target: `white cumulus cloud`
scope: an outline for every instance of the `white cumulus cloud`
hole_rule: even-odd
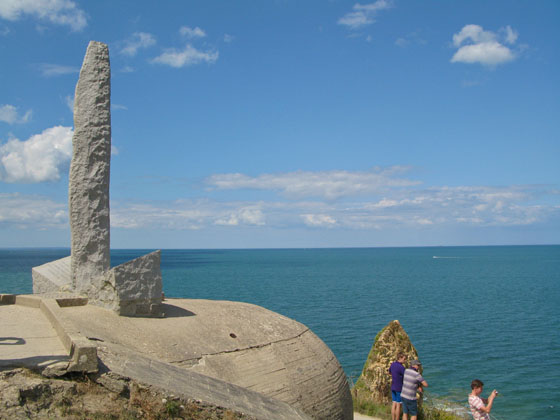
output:
[[[124,41],[124,45],[120,51],[122,55],[123,54],[132,57],[136,55],[139,49],[147,48],[156,44],[156,40],[152,34],[143,32],[134,32],[130,38]]]
[[[183,50],[173,49],[168,49],[160,55],[152,60],[152,63],[162,64],[177,68],[198,64],[204,62],[211,64],[218,60],[219,53],[216,51],[201,51],[188,44]]]
[[[476,63],[492,67],[501,64],[514,60],[516,57],[514,52],[502,43],[512,44],[516,42],[518,34],[509,26],[501,31],[502,36],[499,34],[485,30],[479,25],[470,24],[463,27],[460,32],[453,35],[453,44],[457,49],[450,62],[459,62],[471,64]]]
[[[0,120],[9,124],[21,123],[25,123],[30,120],[32,115],[32,111],[28,110],[23,116],[19,114],[16,107],[12,105],[7,104],[0,106]]]
[[[0,145],[0,181],[11,183],[23,182],[28,183],[33,183],[47,181],[54,181],[60,179],[60,169],[69,162],[72,152],[72,136],[73,132],[71,127],[56,126],[45,130],[41,133],[31,136],[27,141],[21,141],[15,138],[8,140],[6,144]]]
[[[87,24],[87,20],[85,12],[78,7],[74,1],[68,0],[2,0],[0,3],[0,17],[12,21],[18,20],[24,15],[29,15],[44,21],[48,21],[54,24],[70,26],[72,30],[77,31],[82,30]]]
[[[353,30],[359,29],[365,26],[373,24],[376,20],[374,18],[378,11],[387,9],[392,7],[392,1],[388,0],[378,0],[373,3],[365,4],[356,3],[353,7],[352,11],[346,14],[338,20],[338,24],[346,26]]]

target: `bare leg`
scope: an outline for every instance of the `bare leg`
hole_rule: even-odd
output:
[[[395,420],[399,420],[401,412],[401,404],[399,403],[397,403],[396,410],[396,416]]]

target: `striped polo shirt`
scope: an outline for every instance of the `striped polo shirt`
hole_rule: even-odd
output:
[[[411,368],[407,368],[405,371],[403,381],[403,386],[401,394],[401,398],[405,398],[409,400],[417,400],[416,392],[420,383],[424,381],[424,378],[415,370]]]

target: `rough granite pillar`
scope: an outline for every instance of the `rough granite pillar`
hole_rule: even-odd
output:
[[[74,120],[73,153],[70,169],[69,184],[69,212],[71,232],[71,278],[74,289],[79,293],[86,292],[90,287],[92,280],[110,269],[110,224],[109,191],[111,146],[110,89],[110,67],[108,45],[99,42],[91,41],[88,46],[76,88],[74,103]]]

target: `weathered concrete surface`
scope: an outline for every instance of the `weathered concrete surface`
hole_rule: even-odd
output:
[[[73,153],[70,169],[69,184],[69,213],[71,232],[71,277],[75,290],[79,293],[88,290],[92,280],[110,269],[110,226],[109,191],[111,147],[110,82],[110,70],[109,53],[107,45],[99,42],[91,41],[88,46],[75,92],[74,107],[74,120]]]
[[[61,342],[56,332],[39,308],[11,304],[9,305],[0,305],[0,369],[11,367],[45,368],[50,365],[60,362],[69,362],[68,353]]]
[[[57,260],[32,268],[33,290],[33,294],[41,294],[57,292],[73,292],[73,286],[71,278],[71,257],[66,257],[61,259]]]
[[[120,315],[129,316],[162,316],[162,279],[160,266],[161,256],[161,251],[158,250],[113,268],[93,281],[88,295],[91,303],[113,310]]]
[[[352,402],[345,374],[335,357],[327,346],[304,325],[258,306],[237,302],[179,299],[169,299],[164,305],[166,318],[123,318],[110,311],[89,305],[62,309],[66,317],[72,321],[81,334],[93,339],[101,345],[116,345],[147,357],[240,386],[283,401],[315,418],[328,419],[352,419]]]
[[[304,420],[313,418],[286,403],[253,391],[211,377],[188,371],[173,365],[152,359],[114,344],[101,343],[99,347],[99,356],[104,366],[112,372],[158,388],[178,396],[234,410],[258,419],[269,420]]]
[[[4,303],[3,308],[9,305],[11,309],[6,310],[6,322],[14,330],[20,330],[24,333],[29,329],[28,325],[49,326],[45,331],[50,332],[47,337],[52,341],[62,345],[64,358],[45,359],[47,363],[43,363],[43,357],[36,358],[9,358],[10,362],[5,362],[6,366],[26,367],[42,370],[45,375],[60,375],[70,371],[87,372],[98,372],[97,349],[95,344],[86,339],[76,330],[73,324],[66,319],[61,308],[70,306],[87,304],[87,299],[79,298],[68,298],[58,299],[41,297],[34,295],[0,295],[0,302]],[[39,352],[46,351],[46,355],[50,355],[50,343],[43,340],[38,345],[45,347],[37,350]],[[19,336],[11,336],[16,339],[14,344],[11,340],[7,340],[7,345],[26,345],[25,339],[17,339]],[[24,317],[20,319],[16,316],[19,312],[30,314],[28,318]],[[52,331],[56,333],[57,341],[52,336]],[[19,355],[18,348],[13,349]],[[44,323],[45,319],[48,324]]]

